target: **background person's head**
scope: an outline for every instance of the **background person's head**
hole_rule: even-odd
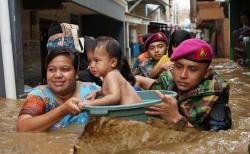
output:
[[[48,36],[51,36],[59,33],[63,33],[60,23],[56,22],[54,22],[49,26],[48,31]]]
[[[168,45],[168,39],[165,34],[161,32],[156,32],[158,33],[155,33],[149,36],[147,40],[146,40],[144,45],[146,50],[148,51],[150,57],[157,61],[164,55],[166,54]]]
[[[248,10],[243,10],[242,12],[241,10],[240,21],[242,25],[248,25],[249,27],[250,23],[250,14]]]
[[[169,43],[168,51],[168,55],[170,58],[172,54],[178,45],[185,40],[186,40],[191,38],[191,34],[187,31],[183,30],[177,30],[175,31],[171,34],[171,35]]]
[[[50,50],[46,58],[46,61],[45,65],[47,71],[46,73],[47,78],[47,82],[52,91],[56,94],[63,95],[67,95],[71,93],[75,90],[76,81],[76,77],[78,69],[78,56],[74,55],[73,52],[67,49],[59,49],[55,50]]]
[[[140,47],[140,53],[143,53],[147,51],[145,48],[145,43],[148,38],[152,35],[150,32],[149,34],[145,34],[143,37],[143,43]]]
[[[211,70],[209,66],[212,60],[213,55],[213,51],[210,45],[206,42],[202,40],[198,39],[190,39],[183,41],[176,49],[173,53],[170,59],[170,60],[174,62],[174,66],[173,73],[175,82],[180,92],[186,92],[195,88],[201,83],[203,79],[207,78],[209,75]]]
[[[84,36],[83,39],[84,37],[84,42],[82,46],[82,47],[84,50],[84,52],[79,54],[80,58],[79,65],[79,70],[86,70],[88,66],[87,52],[89,51],[93,51],[95,48],[95,38],[94,38],[90,36]]]

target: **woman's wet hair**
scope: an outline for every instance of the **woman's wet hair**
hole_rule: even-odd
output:
[[[78,53],[75,53],[72,51],[71,50],[62,48],[63,49],[54,49],[49,51],[47,57],[46,55],[45,66],[46,71],[49,64],[53,59],[59,55],[69,55],[71,58],[72,63],[76,72],[78,71],[79,63],[79,57]]]
[[[111,37],[105,36],[101,36],[96,39],[96,45],[95,47],[97,48],[102,46],[103,47],[104,47],[111,58],[117,58],[117,66],[119,69],[120,62],[121,64],[122,52],[121,47],[119,42],[113,38]]]
[[[171,35],[168,49],[168,57],[172,57],[171,56],[173,52],[172,47],[176,47],[182,42],[185,40],[186,40],[191,38],[191,34],[188,31],[184,30],[178,30],[174,31]]]

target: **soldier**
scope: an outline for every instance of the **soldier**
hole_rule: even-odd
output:
[[[157,80],[146,78],[145,77],[144,88],[149,89],[163,89],[175,91],[179,94],[177,98],[157,92],[162,100],[162,103],[149,107],[145,114],[158,116],[167,121],[173,122],[183,126],[187,126],[199,128],[207,130],[218,130],[231,128],[231,116],[230,109],[228,105],[229,89],[229,84],[216,73],[212,71],[211,67],[209,67],[213,56],[213,51],[209,44],[202,40],[198,39],[188,39],[180,44],[172,55],[170,60],[174,62],[174,68],[172,73],[168,71],[161,74]]]

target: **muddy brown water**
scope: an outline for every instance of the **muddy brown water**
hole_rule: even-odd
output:
[[[16,132],[16,122],[18,115],[20,109],[23,102],[22,100],[11,100],[3,98],[0,98],[0,153],[2,154],[25,153],[29,154],[41,153],[45,154],[66,153],[74,153],[75,146],[83,132],[83,126],[74,126],[72,125],[69,129],[53,130],[43,133],[22,133]]]
[[[223,75],[226,80],[230,83],[230,99],[229,104],[231,108],[233,123],[233,128],[227,131],[211,132],[203,131],[191,128],[181,129],[172,124],[164,122],[160,120],[153,119],[146,123],[135,121],[130,121],[106,117],[93,117],[88,125],[84,129],[84,126],[71,126],[70,128],[42,133],[20,133],[16,132],[16,120],[23,101],[17,100],[7,100],[3,98],[0,99],[0,153],[83,153],[90,154],[101,153],[138,154],[189,153],[248,153],[248,146],[250,142],[250,108],[249,104],[250,100],[250,69],[240,67],[236,64],[226,59],[215,59],[213,66],[216,71]]]

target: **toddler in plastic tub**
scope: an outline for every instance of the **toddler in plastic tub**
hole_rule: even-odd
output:
[[[102,89],[95,93],[90,94],[87,98],[89,100],[84,100],[82,104],[89,105],[93,105],[102,106],[106,105],[129,104],[142,102],[141,98],[138,95],[134,89],[131,85],[121,74],[118,68],[121,63],[122,57],[122,53],[121,48],[119,42],[114,39],[115,38],[102,36],[96,39],[96,45],[95,50],[89,51],[87,54],[89,65],[90,72],[95,76],[103,79]],[[100,95],[104,97],[102,97],[95,99],[96,95]]]

